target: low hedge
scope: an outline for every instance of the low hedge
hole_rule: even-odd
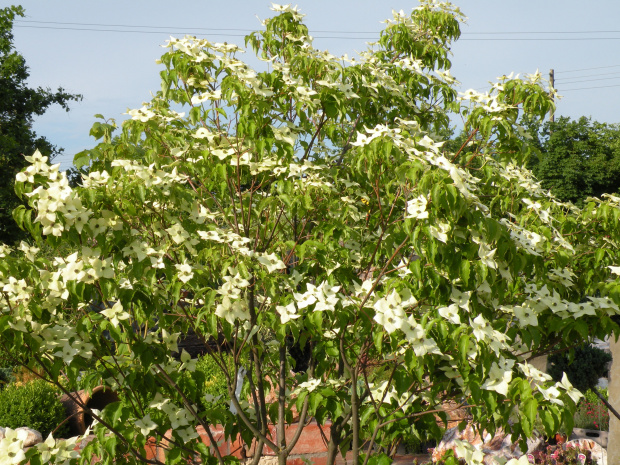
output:
[[[40,432],[45,439],[55,429],[54,437],[62,437],[68,431],[66,423],[56,430],[66,417],[64,406],[60,403],[56,389],[48,383],[42,380],[34,380],[24,384],[10,383],[0,393],[0,426],[13,428],[22,427],[28,427]]]

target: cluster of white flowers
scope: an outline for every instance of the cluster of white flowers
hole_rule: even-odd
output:
[[[61,358],[66,364],[70,364],[76,356],[85,359],[90,359],[93,355],[92,351],[94,348],[93,344],[87,341],[87,335],[81,334],[73,327],[60,319],[55,325],[44,324],[42,325],[32,321],[29,328],[23,328],[19,330],[27,330],[40,344],[40,350],[48,356]]]
[[[26,192],[25,195],[30,198],[30,205],[36,209],[38,214],[34,222],[40,222],[43,227],[42,234],[47,235],[61,236],[63,230],[74,225],[78,232],[82,231],[83,226],[87,223],[92,211],[82,206],[81,200],[70,187],[65,173],[58,171],[60,165],[47,165],[47,157],[42,156],[38,150],[30,157],[25,157],[32,164],[23,172],[17,174],[16,181],[34,183],[34,176],[39,175],[47,178],[46,186],[40,185],[31,192]],[[64,218],[64,224],[60,219]]]
[[[517,246],[532,255],[540,256],[545,250],[543,246],[546,240],[544,236],[529,230],[514,223],[504,218],[503,218],[498,221],[508,228],[510,232],[510,236],[514,241]]]
[[[389,333],[393,333],[396,329],[401,329],[406,323],[407,316],[404,310],[418,303],[417,301],[407,288],[400,293],[395,290],[383,297],[378,298],[373,305],[375,312],[374,320],[382,326]]]
[[[186,181],[186,177],[178,173],[176,166],[172,166],[164,165],[159,167],[154,164],[145,166],[134,160],[114,159],[111,164],[112,167],[120,167],[129,175],[117,179],[117,183],[121,183],[126,184],[137,181],[141,186],[150,187],[157,185],[162,187],[167,187],[179,184],[184,184]]]
[[[224,283],[217,291],[222,297],[221,303],[217,305],[215,313],[218,317],[222,318],[232,324],[237,320],[245,321],[250,318],[249,312],[246,301],[243,297],[243,290],[249,286],[250,282],[240,276],[236,269],[231,268],[228,270],[229,274],[223,277]]]
[[[339,289],[340,291],[340,286],[331,286],[328,282],[324,281],[318,287],[308,282],[306,285],[306,292],[302,294],[297,292],[293,294],[298,308],[301,310],[314,305],[313,311],[334,311],[340,300]]]
[[[407,392],[405,392],[399,396],[393,384],[385,380],[378,384],[370,382],[368,384],[370,395],[364,403],[369,403],[373,402],[378,403],[395,403],[404,408],[408,403],[412,402],[418,397]]]
[[[176,406],[170,399],[165,398],[158,392],[155,398],[150,403],[148,407],[163,411],[167,415],[173,430],[185,443],[199,436],[193,423],[195,422],[193,415],[185,408]],[[150,417],[144,417],[140,424],[136,424],[141,430],[150,431],[157,427],[150,421]]]

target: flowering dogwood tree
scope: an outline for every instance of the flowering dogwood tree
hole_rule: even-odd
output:
[[[5,348],[20,348],[23,357],[15,361],[40,370],[65,392],[103,385],[118,392],[121,400],[91,413],[97,438],[80,453],[122,463],[159,463],[145,457],[148,437],[167,444],[166,464],[197,457],[212,464],[233,461],[199,441],[197,426],[223,425],[227,437],[240,437],[260,451],[267,445],[284,465],[306,423],[313,417],[329,434],[329,463],[349,450],[356,464],[378,463],[406,427],[437,433],[451,408],[466,408],[479,426],[491,432],[501,426],[524,444],[538,415],[550,435],[564,422],[570,430],[572,413],[580,394],[566,380],[556,383],[528,363],[533,357],[619,329],[612,319],[619,311],[617,239],[620,198],[591,201],[584,210],[556,201],[523,167],[530,150],[518,121],[523,114],[542,119],[553,104],[537,73],[522,79],[504,76],[486,93],[457,94],[450,71],[449,47],[459,37],[460,12],[454,6],[427,0],[409,14],[395,13],[376,43],[354,60],[315,49],[298,9],[275,5],[276,16],[264,21],[264,30],[247,36],[246,43],[265,64],[260,72],[242,61],[240,47],[191,38],[171,39],[162,58],[162,90],[140,109],[131,110],[118,138],[111,139],[112,123],[97,123],[92,132],[103,141],[75,162],[91,164],[80,186],[71,189],[64,174],[37,153],[26,159],[32,164],[17,177],[17,191],[32,207],[15,211],[15,218],[39,243],[63,244],[74,253],[49,260],[39,254],[39,244],[2,249],[0,339]],[[187,375],[196,364],[184,350],[177,356],[179,339],[192,330],[205,341],[227,384],[232,406],[199,407],[198,388]],[[73,444],[52,439],[10,460],[11,445],[0,443],[5,463],[78,460],[66,452]],[[460,114],[470,135],[464,148],[449,153],[437,136],[448,127],[450,113]],[[293,342],[309,354],[303,369],[289,354]],[[470,463],[480,462],[479,453],[463,444],[459,450]],[[292,439],[283,433],[294,417],[300,426]]]

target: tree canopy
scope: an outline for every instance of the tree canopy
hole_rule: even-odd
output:
[[[565,117],[560,117],[554,122],[547,122],[531,131],[538,151],[530,160],[529,167],[541,182],[543,187],[551,190],[555,196],[564,201],[569,201],[581,206],[588,197],[600,197],[604,194],[617,194],[620,190],[620,127],[616,124],[599,123],[585,117],[575,120]]]
[[[13,243],[24,236],[11,217],[11,212],[20,203],[13,190],[15,175],[27,165],[23,155],[30,155],[36,150],[52,158],[62,151],[45,138],[36,134],[32,129],[34,118],[45,113],[50,106],[57,104],[69,111],[68,102],[79,100],[81,96],[68,93],[61,88],[54,92],[47,88],[31,88],[26,84],[30,74],[24,58],[15,50],[12,31],[15,17],[24,16],[24,9],[18,6],[11,6],[0,9],[0,184],[0,242]]]
[[[565,377],[556,382],[530,365],[532,357],[619,331],[613,317],[620,312],[619,197],[608,196],[581,209],[551,196],[524,166],[532,147],[522,136],[521,119],[542,120],[553,105],[539,73],[516,79],[505,75],[487,92],[458,95],[450,72],[449,49],[459,36],[462,13],[450,4],[427,0],[408,14],[396,11],[375,43],[357,58],[338,57],[314,47],[301,13],[290,6],[272,5],[277,15],[264,21],[264,29],[246,37],[246,45],[264,64],[256,71],[240,58],[244,48],[193,37],[171,38],[162,57],[161,90],[142,108],[131,110],[117,138],[111,137],[113,125],[99,122],[93,129],[102,142],[75,162],[91,164],[88,175],[75,187],[37,151],[27,158],[29,165],[16,176],[16,190],[30,205],[16,211],[15,218],[40,243],[68,246],[51,260],[29,244],[1,248],[0,344],[23,349],[13,362],[42,370],[45,377],[65,392],[102,385],[117,392],[120,400],[99,411],[83,407],[95,420],[96,439],[80,452],[85,458],[144,464],[149,437],[162,446],[167,464],[196,458],[222,465],[235,461],[201,442],[197,429],[221,425],[227,438],[242,440],[256,465],[268,446],[284,465],[310,418],[328,431],[329,464],[349,451],[357,465],[388,463],[391,447],[407,428],[437,434],[452,409],[466,408],[475,423],[492,434],[500,426],[524,447],[538,422],[548,435],[571,423],[579,393]],[[203,398],[191,375],[196,363],[178,344],[190,332],[203,339],[226,384],[231,407]],[[53,439],[22,454],[23,460],[40,456],[58,463],[72,457],[75,442]],[[462,116],[472,136],[457,148],[444,147],[437,135],[446,132],[451,112]],[[459,442],[457,453],[471,464],[481,464],[481,452]],[[308,352],[303,368],[291,357],[291,340]],[[295,418],[299,434],[285,434]]]

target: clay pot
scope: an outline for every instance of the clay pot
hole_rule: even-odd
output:
[[[561,445],[565,443],[567,440],[567,435],[563,433],[556,433],[555,438],[556,443],[557,445]]]
[[[109,404],[119,400],[118,395],[110,389],[103,386],[98,386],[92,390],[92,393],[82,390],[74,392],[69,395],[65,394],[60,399],[61,403],[64,405],[72,435],[82,435],[93,422],[92,416],[88,413],[84,411],[83,405],[90,409],[94,409],[101,410]]]

